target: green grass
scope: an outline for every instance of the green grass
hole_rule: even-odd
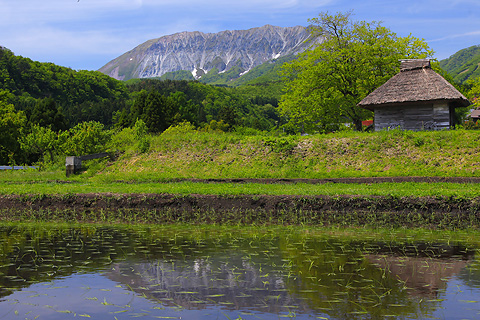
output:
[[[179,179],[279,178],[316,178],[413,176],[470,177],[480,176],[480,131],[462,130],[427,132],[394,131],[370,133],[345,132],[323,135],[297,136],[276,136],[268,133],[251,136],[234,133],[210,133],[191,131],[151,136],[150,149],[145,153],[138,153],[132,133],[127,130],[115,138],[109,150],[120,150],[124,152],[116,161],[98,160],[83,162],[86,169],[83,173],[69,178],[65,177],[64,158],[60,159],[55,168],[37,170],[13,171],[0,171],[0,193],[37,194],[106,192],[121,193],[234,194],[359,195],[430,196],[444,195],[449,196],[474,197],[479,194],[479,187],[475,184],[424,183],[405,183],[397,184],[387,183],[367,185],[347,184],[328,184],[322,185],[298,184],[292,185],[286,184],[270,185],[250,183],[246,184],[225,183],[221,184],[183,182],[179,183],[170,182]]]
[[[275,195],[326,195],[330,196],[343,195],[361,195],[366,196],[370,195],[403,197],[410,196],[414,197],[431,196],[464,197],[477,197],[480,193],[480,184],[434,183],[414,183],[410,182],[400,183],[352,184],[337,183],[317,184],[300,183],[290,184],[231,183],[210,183],[188,182],[153,183],[112,183],[104,184],[92,182],[61,183],[57,182],[23,183],[7,183],[0,183],[0,194],[64,194],[87,193],[115,193],[124,194],[128,193],[151,194],[179,194],[183,195],[194,194],[233,195],[258,195],[262,194]]]
[[[402,176],[480,176],[480,147],[477,142],[480,138],[480,131],[457,130],[434,132],[408,132],[394,130],[389,132],[368,133],[342,132],[328,135],[294,136],[242,136],[234,133],[220,134],[193,132],[178,134],[164,134],[152,138],[150,152],[143,154],[127,153],[112,165],[91,178],[96,181],[109,182],[117,180],[154,181],[184,178],[316,178]]]

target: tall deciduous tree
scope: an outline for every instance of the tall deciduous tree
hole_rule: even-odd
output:
[[[362,130],[362,120],[371,116],[370,112],[356,106],[363,98],[398,72],[400,64],[399,60],[407,58],[426,58],[434,54],[425,42],[410,35],[406,37],[399,37],[387,28],[383,27],[380,22],[351,21],[351,13],[339,13],[332,15],[325,13],[321,13],[318,18],[308,20],[313,24],[309,27],[314,43],[310,50],[306,51],[295,60],[284,65],[282,72],[286,85],[284,94],[280,103],[280,111],[299,129],[306,132],[324,132],[334,129],[335,125],[346,120],[354,124],[357,130]]]
[[[27,135],[21,137],[19,140],[21,147],[27,154],[36,154],[40,157],[43,162],[46,160],[44,155],[48,154],[50,161],[54,162],[54,152],[58,145],[57,133],[55,133],[52,129],[35,124],[31,129],[31,133]]]

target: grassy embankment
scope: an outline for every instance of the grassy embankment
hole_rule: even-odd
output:
[[[480,176],[478,168],[480,164],[480,131],[453,130],[437,132],[410,132],[396,131],[373,133],[354,133],[344,132],[326,135],[298,136],[245,136],[232,133],[220,134],[193,132],[160,135],[151,138],[149,152],[138,154],[135,140],[117,135],[109,149],[121,149],[123,153],[115,162],[103,161],[86,162],[87,171],[77,176],[66,179],[63,164],[58,165],[56,170],[13,172],[0,172],[0,194],[51,194],[113,192],[121,193],[226,194],[235,194],[360,195],[425,196],[450,196],[473,197],[479,194],[480,188],[477,184],[437,183],[327,184],[315,185],[303,183],[291,184],[266,184],[251,183],[245,184],[225,183],[221,184],[190,182],[174,182],[179,179],[260,178],[318,178],[419,176],[460,177],[473,177]]]

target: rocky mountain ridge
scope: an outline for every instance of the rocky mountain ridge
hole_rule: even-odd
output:
[[[159,77],[167,73],[185,70],[191,72],[194,78],[199,79],[210,72],[220,74],[227,72],[232,73],[238,77],[246,73],[252,69],[264,63],[289,55],[296,54],[308,48],[311,44],[308,40],[310,35],[306,28],[299,26],[286,28],[267,25],[262,27],[245,30],[223,31],[218,33],[182,32],[147,41],[108,63],[98,70],[119,80],[126,80],[134,78],[146,78]]]

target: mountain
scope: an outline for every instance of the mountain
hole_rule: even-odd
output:
[[[440,61],[440,67],[453,77],[455,81],[459,83],[463,83],[468,80],[480,77],[480,46],[471,46],[473,47],[466,48],[459,51],[448,58]]]
[[[247,30],[223,31],[218,33],[183,32],[147,41],[103,66],[99,71],[120,80],[126,80],[134,78],[146,78],[161,77],[167,74],[167,78],[189,77],[184,71],[188,71],[194,79],[200,79],[206,83],[225,82],[238,78],[255,68],[267,62],[271,62],[282,57],[291,56],[304,50],[311,45],[306,41],[310,36],[306,28],[299,26],[286,28],[268,25]]]

